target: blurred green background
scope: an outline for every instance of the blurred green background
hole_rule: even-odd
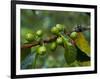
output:
[[[25,9],[21,9],[21,16],[20,14],[21,18],[21,25],[20,23],[21,29],[21,45],[25,43],[26,43],[25,37],[26,33],[31,32],[35,32],[37,30],[42,29],[44,34],[43,35],[44,37],[42,38],[45,38],[52,34],[50,31],[51,28],[57,24],[62,24],[64,25],[66,30],[69,31],[70,31],[75,27],[78,25],[81,25],[85,27],[90,26],[90,13],[84,12],[79,12],[63,11],[57,11],[37,10]],[[49,43],[48,45],[45,46],[47,46],[47,50],[48,50],[46,55],[42,57],[41,55],[37,60],[36,67],[37,68],[49,68],[66,67],[70,67],[83,66],[80,64],[76,62],[70,65],[66,64],[63,53],[64,53],[64,48],[60,46],[58,46],[56,50],[54,52],[50,51]],[[30,69],[32,68],[32,64],[34,60],[35,52],[36,54],[35,50],[35,47],[33,47],[27,51],[27,55],[23,61],[21,61],[21,69]],[[89,39],[90,39],[89,33],[91,32],[86,33],[87,35],[87,40],[90,41]],[[85,64],[84,66],[88,65],[89,64]],[[25,51],[26,53],[26,50]]]

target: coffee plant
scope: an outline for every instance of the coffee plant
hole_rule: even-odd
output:
[[[91,16],[90,13],[86,12],[82,12],[66,11],[60,11],[44,10],[26,9],[21,9],[20,16],[20,39],[21,37],[20,44],[20,48],[21,50],[20,55],[20,59],[21,69],[28,69],[47,68],[54,68],[73,67],[91,66],[91,51],[90,47],[91,43],[90,36],[91,31],[90,30],[90,20]]]
[[[81,64],[83,63],[79,61],[83,60],[84,61],[86,59],[88,59],[89,62],[90,58],[90,47],[88,42],[85,38],[83,33],[82,32],[87,30],[88,29],[83,30],[84,28],[80,26],[81,27],[77,26],[74,31],[72,31],[69,33],[65,32],[66,29],[64,29],[64,25],[60,24],[56,24],[55,26],[51,28],[52,37],[50,37],[47,39],[43,39],[43,35],[44,35],[42,30],[38,30],[35,32],[31,33],[27,33],[25,38],[27,41],[27,43],[23,45],[21,49],[27,52],[26,50],[30,49],[28,48],[36,47],[34,48],[36,53],[34,54],[36,54],[34,59],[33,61],[32,68],[36,68],[36,64],[38,60],[39,57],[46,57],[44,56],[49,55],[48,52],[47,44],[48,45],[49,43],[50,47],[50,51],[52,52],[55,51],[58,46],[64,47],[63,48],[64,50],[65,51],[61,53],[64,55],[64,56],[66,63],[71,66],[73,63],[78,62],[76,63]],[[79,58],[79,56],[80,55],[84,58]],[[21,62],[23,60],[22,58]],[[79,31],[80,30],[82,31]]]

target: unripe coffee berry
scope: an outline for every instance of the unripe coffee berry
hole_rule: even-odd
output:
[[[38,46],[37,53],[40,55],[44,55],[46,52],[46,47],[44,46],[40,46],[39,48]]]
[[[63,42],[63,41],[62,37],[58,37],[56,41],[58,45],[59,44],[62,44]]]
[[[64,28],[64,26],[60,24],[57,24],[56,27],[59,31],[62,31]]]
[[[57,46],[56,42],[52,42],[51,45],[50,49],[53,51],[55,50]]]
[[[52,27],[51,32],[55,34],[58,34],[59,32],[60,31],[56,28],[58,27]]]
[[[32,41],[34,40],[34,36],[33,33],[27,33],[25,38],[26,40],[31,42]]]
[[[38,30],[37,32],[36,30],[36,35],[40,37],[44,34],[43,33],[42,30]]]
[[[72,43],[68,42],[67,41],[67,46],[73,46]]]
[[[70,35],[71,38],[73,39],[77,38],[77,34],[78,36],[77,32],[72,32]]]

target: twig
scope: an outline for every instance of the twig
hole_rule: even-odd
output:
[[[51,42],[56,40],[57,38],[58,37],[54,35],[52,36],[51,36],[43,40],[39,41],[33,41],[32,43],[26,44],[21,45],[21,48],[30,48],[34,46],[39,45],[43,42],[46,43],[51,43]],[[64,32],[67,36],[68,35],[72,32],[75,31],[80,32],[78,31],[84,32],[82,31],[90,30],[90,28],[84,28],[80,27],[82,28],[78,27],[76,28],[74,28],[76,29],[70,32],[66,32],[66,30],[64,30]]]
[[[36,41],[35,41],[30,44],[25,44],[20,47],[22,48],[28,48],[41,44],[41,42],[47,43],[51,43],[53,41],[57,39],[57,36],[51,36],[53,37],[48,37],[47,39],[39,41],[40,42]]]

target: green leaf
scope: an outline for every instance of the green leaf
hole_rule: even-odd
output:
[[[75,40],[76,45],[78,48],[89,56],[90,56],[90,46],[84,35],[80,32],[79,31],[77,38]]]
[[[66,47],[65,45],[65,51],[64,56],[67,63],[67,64],[71,64],[72,63],[76,60],[77,54],[76,48],[70,43],[72,45],[68,45],[68,43]]]

